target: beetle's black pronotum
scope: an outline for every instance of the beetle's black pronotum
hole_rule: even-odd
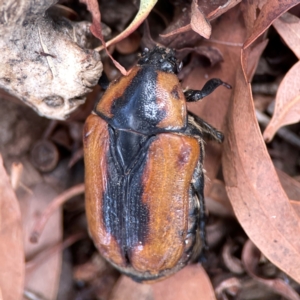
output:
[[[205,135],[220,143],[224,135],[198,117],[187,112],[186,102],[198,101],[212,92],[220,85],[231,87],[219,79],[210,79],[200,91],[188,90],[183,93],[177,74],[182,67],[177,61],[173,50],[157,47],[144,52],[137,64],[129,74],[111,83],[96,107],[95,112],[88,117],[84,130],[84,154],[86,170],[86,208],[90,233],[100,253],[120,271],[138,281],[151,281],[170,275],[184,267],[190,261],[196,260],[205,246],[205,214],[203,194],[204,180],[203,168],[204,146],[203,139]]]

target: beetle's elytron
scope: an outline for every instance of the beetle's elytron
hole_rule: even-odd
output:
[[[206,122],[187,111],[186,102],[198,101],[209,94],[221,84],[230,89],[230,86],[218,79],[210,79],[200,91],[188,90],[183,93],[177,74],[182,66],[176,61],[174,50],[158,47],[150,51],[146,49],[137,64],[129,74],[110,84],[104,95],[95,108],[95,112],[88,117],[84,130],[84,154],[86,173],[86,209],[90,233],[102,256],[123,273],[140,282],[156,280],[170,275],[184,267],[190,261],[195,260],[206,246],[205,239],[205,214],[203,193],[204,183],[203,165],[204,149],[203,137],[206,135],[218,142],[222,142],[223,135]]]

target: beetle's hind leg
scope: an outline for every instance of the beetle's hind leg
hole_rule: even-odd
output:
[[[191,129],[195,135],[199,135],[205,137],[206,137],[210,140],[213,140],[219,143],[223,143],[224,137],[222,133],[199,117],[189,112],[188,119],[188,126],[192,128]]]
[[[219,79],[215,78],[213,78],[206,82],[202,90],[188,90],[184,92],[185,97],[187,102],[194,102],[198,101],[212,93],[215,89],[221,85],[225,86],[226,88],[231,89],[232,87],[228,84],[224,82]]]
[[[206,238],[206,214],[204,196],[204,178],[203,161],[205,152],[204,147],[204,142],[203,137],[205,136],[218,142],[222,144],[223,138],[223,134],[217,130],[212,126],[200,118],[193,114],[189,112],[188,119],[188,125],[185,133],[194,137],[198,140],[200,148],[200,156],[196,167],[193,174],[191,185],[193,192],[197,198],[199,202],[198,224],[198,228],[200,237],[201,245],[201,252],[199,253],[198,260],[203,263],[206,259],[206,253],[208,249]]]
[[[192,189],[198,199],[199,203],[198,222],[199,235],[201,244],[201,250],[198,254],[198,261],[202,263],[203,262],[205,262],[206,258],[206,253],[208,249],[208,246],[206,238],[206,223],[207,219],[205,207],[204,194],[204,176],[202,162],[202,158],[200,158],[198,162],[197,166],[194,172],[192,182]]]
[[[188,125],[185,134],[189,135],[197,139],[200,147],[200,153],[198,162],[193,173],[191,184],[191,190],[195,205],[194,207],[198,210],[197,215],[197,220],[195,220],[198,234],[198,237],[196,238],[196,242],[200,246],[196,246],[197,250],[193,259],[197,259],[201,262],[205,261],[205,254],[208,248],[206,238],[206,214],[204,198],[204,172],[203,168],[204,150],[203,130],[201,126],[195,122],[193,116],[188,116]]]

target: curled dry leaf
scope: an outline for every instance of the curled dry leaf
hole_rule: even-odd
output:
[[[168,34],[159,35],[164,38],[174,35],[192,30],[197,33],[204,38],[209,39],[211,34],[211,25],[209,21],[214,19],[218,17],[224,13],[238,4],[242,0],[231,0],[225,1],[223,0],[204,3],[201,2],[201,9],[198,4],[199,0],[193,0],[191,7],[191,18],[190,22],[185,25],[175,29],[170,32],[166,33]],[[202,7],[204,10],[203,12]]]
[[[282,296],[286,299],[291,300],[300,300],[300,296],[288,283],[283,280],[278,278],[272,279],[267,279],[257,276],[255,270],[259,262],[260,258],[260,252],[250,240],[248,240],[245,245],[243,249],[242,256],[242,260],[244,264],[246,270],[251,277],[262,284],[273,290],[276,293]]]
[[[11,186],[9,177],[7,175],[3,165],[2,157],[0,155],[0,264],[1,268],[0,275],[0,299],[11,300],[22,300],[25,270],[24,253],[22,232],[21,215],[18,201]]]
[[[300,67],[300,60],[291,68],[285,76],[280,85],[276,96],[274,113],[270,123],[268,125],[264,132],[263,136],[266,141],[270,141],[280,127],[298,122],[300,119],[300,93],[299,89]]]
[[[227,192],[237,218],[247,234],[269,260],[297,281],[300,282],[300,242],[298,236],[300,229],[300,220],[290,204],[288,198],[282,188],[263,140],[256,120],[250,85],[247,82],[243,74],[241,65],[237,70],[233,100],[229,111],[223,159],[223,170]]]
[[[217,8],[210,12],[209,13],[207,16],[208,19],[211,20],[215,19],[227,11],[235,6],[241,2],[241,0],[228,0],[224,3],[220,4]],[[216,2],[215,0],[214,3]]]
[[[114,64],[119,70],[123,75],[127,75],[128,73],[123,66],[122,66],[115,60],[113,58],[107,48],[108,47],[105,42],[102,31],[101,18],[101,14],[99,8],[98,1],[96,0],[81,0],[81,2],[86,4],[88,9],[92,15],[93,22],[91,26],[90,25],[90,29],[93,35],[99,39],[102,43],[103,44],[102,49],[105,49],[107,54],[111,59]],[[95,49],[96,52],[100,49]]]
[[[255,22],[253,26],[252,31],[250,35],[247,39],[244,44],[244,49],[248,48],[258,37],[268,29],[275,20],[288,10],[299,3],[299,0],[267,0],[261,9],[260,13]],[[254,21],[253,17],[251,21]],[[256,3],[258,2],[253,2]]]
[[[91,13],[93,18],[93,23],[90,29],[94,36],[100,39],[103,45],[95,49],[95,51],[100,51],[106,49],[107,54],[111,59],[114,64],[119,70],[123,75],[127,75],[128,73],[123,66],[122,66],[114,59],[110,53],[107,48],[112,45],[118,42],[127,37],[137,29],[140,25],[146,18],[158,0],[141,0],[139,10],[133,21],[131,23],[124,31],[114,38],[106,43],[103,37],[102,32],[101,19],[101,15],[98,4],[97,0],[81,0],[81,2],[86,3],[88,9]]]
[[[141,0],[139,10],[133,21],[130,24],[124,31],[114,38],[106,43],[106,47],[110,47],[109,46],[118,42],[125,38],[135,31],[146,18],[149,14],[150,12],[157,2],[157,0]],[[104,48],[103,46],[96,49],[94,50],[98,51],[102,50]],[[93,0],[83,0],[81,1],[92,2],[96,2]]]
[[[219,299],[228,299],[224,297],[224,294],[229,294],[232,296],[236,296],[241,288],[242,287],[241,283],[239,279],[235,277],[231,277],[231,278],[226,279],[219,284],[218,285],[215,289],[216,294]]]
[[[176,34],[183,33],[192,30],[197,33],[201,36],[207,39],[209,39],[209,38],[211,34],[211,26],[209,22],[206,18],[205,15],[199,6],[197,0],[193,0],[190,10],[191,10],[191,18],[188,24],[185,25],[181,27],[175,29],[165,34],[161,34],[160,36],[164,38],[166,38]]]
[[[158,282],[152,285],[154,297],[154,300],[195,300],[199,299],[204,300],[216,300],[213,287],[208,276],[203,268],[200,264],[192,264],[194,265],[189,265],[174,275],[167,279],[163,281]]]
[[[242,1],[238,0],[220,0],[208,1],[204,1],[198,0],[199,5],[201,5],[201,10],[203,11],[207,18],[211,19],[216,18],[221,15],[221,14],[226,12],[231,8],[240,2]]]
[[[222,255],[223,261],[226,267],[234,274],[243,274],[244,272],[244,267],[243,267],[240,259],[239,259],[235,256],[233,254],[239,247],[238,245],[234,244],[234,242],[230,240],[228,240],[226,244],[224,246],[222,250]]]
[[[287,13],[283,14],[281,17],[274,21],[273,25],[277,31],[289,47],[300,60],[300,19],[294,15],[291,14],[287,12]]]
[[[200,35],[207,39],[211,36],[211,30],[212,30],[211,26],[209,22],[206,18],[200,7],[198,5],[197,0],[193,0],[191,8],[191,20],[190,25],[191,23],[191,29],[196,32]]]

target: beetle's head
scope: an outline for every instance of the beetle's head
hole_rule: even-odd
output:
[[[146,65],[151,65],[155,67],[157,69],[168,73],[172,73],[176,74],[181,70],[182,66],[182,62],[179,63],[176,58],[174,50],[157,46],[151,50],[147,48],[145,48],[137,64],[141,66]]]

